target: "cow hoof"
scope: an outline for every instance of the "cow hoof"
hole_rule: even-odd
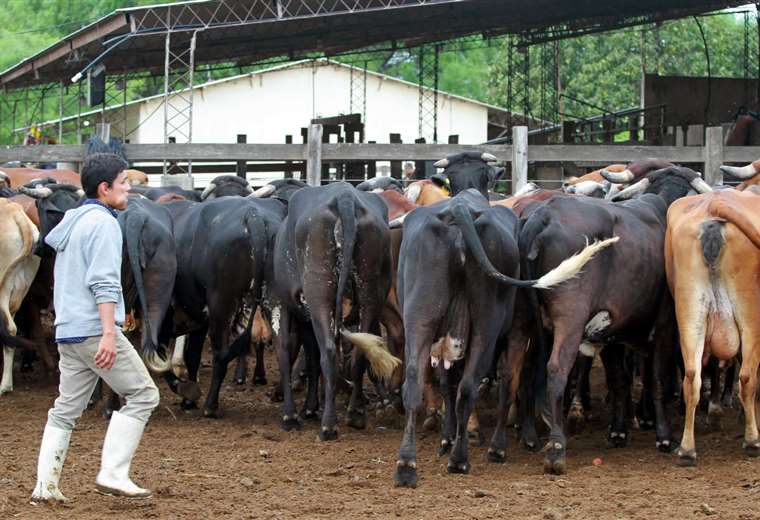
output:
[[[183,399],[180,403],[179,407],[183,411],[189,412],[188,411],[196,410],[198,407],[195,401],[192,401],[187,399]]]
[[[423,423],[423,427],[426,431],[435,432],[439,430],[441,417],[439,411],[434,409],[430,410]]]
[[[102,411],[102,417],[107,420],[110,420],[112,416],[114,410],[106,408]]]
[[[535,452],[539,450],[539,444],[537,436],[522,436],[521,439],[521,443],[527,451]]]
[[[561,443],[549,441],[546,448],[546,453],[544,461],[544,473],[550,474],[561,475],[566,474],[566,460],[564,447]]]
[[[447,467],[448,473],[455,474],[468,474],[470,469],[470,465],[466,462],[455,463],[450,461]]]
[[[450,452],[453,444],[453,441],[446,439],[442,439],[441,442],[440,446],[437,452],[438,457],[442,457]]]
[[[358,408],[356,409],[349,409],[347,412],[347,425],[352,428],[361,430],[366,428],[366,411],[362,408]]]
[[[311,421],[319,421],[320,417],[318,411],[319,410],[311,410],[304,408],[299,414],[300,418],[304,420]]]
[[[676,443],[670,440],[656,440],[656,446],[657,450],[663,453],[672,453],[678,447]]]
[[[749,441],[749,442],[745,441],[741,444],[744,450],[746,455],[750,457],[756,457],[760,456],[760,440]]]
[[[337,429],[333,428],[334,429],[329,429],[326,427],[322,427],[319,433],[319,441],[333,441],[338,439],[338,433]]]
[[[697,458],[695,450],[687,450],[679,449],[677,453],[677,457],[676,464],[681,467],[693,467],[697,465]]]
[[[639,425],[639,429],[643,431],[647,431],[654,430],[655,426],[655,424],[654,420],[639,419],[638,423]]]
[[[296,416],[290,416],[284,415],[282,421],[281,426],[284,431],[300,430],[301,426],[300,422]]]
[[[506,463],[506,450],[505,450],[492,447],[488,449],[487,456],[487,461],[494,463]]]
[[[485,438],[483,433],[479,430],[467,431],[468,439],[469,443],[474,446],[479,447],[483,447],[485,444]]]
[[[610,431],[608,438],[608,446],[614,448],[619,448],[627,446],[628,437],[626,432],[622,432]]]
[[[264,386],[268,384],[266,377],[260,376],[255,376],[253,379],[253,385],[256,386]]]
[[[203,412],[203,416],[207,418],[211,418],[216,419],[220,418],[221,414],[221,413],[218,409],[206,408],[204,406]]]
[[[180,381],[177,385],[177,393],[185,399],[189,401],[196,401],[200,398],[201,394],[200,387],[198,383],[194,381]]]
[[[416,488],[418,480],[415,461],[407,461],[399,460],[397,463],[397,467],[394,477],[395,487],[401,487]]]
[[[234,384],[240,386],[244,385],[245,381],[244,378],[235,378],[234,380]]]

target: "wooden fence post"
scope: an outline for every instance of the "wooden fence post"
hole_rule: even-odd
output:
[[[719,126],[706,128],[704,155],[704,168],[703,177],[709,186],[723,185],[723,176],[720,167],[723,162],[723,128]]]
[[[513,194],[528,184],[528,126],[514,126],[512,129],[512,192]]]
[[[319,124],[310,124],[308,132],[307,148],[306,181],[310,186],[319,186],[321,182],[322,144],[323,125]]]
[[[237,161],[236,171],[236,175],[241,178],[246,179],[247,177],[247,161]],[[237,134],[237,144],[245,144],[247,141],[247,134]]]

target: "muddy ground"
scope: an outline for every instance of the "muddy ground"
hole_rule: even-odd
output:
[[[703,415],[697,435],[699,467],[686,469],[675,467],[673,457],[654,451],[654,432],[633,431],[630,446],[622,449],[606,448],[602,375],[597,367],[594,378],[595,415],[589,427],[571,439],[568,452],[568,474],[559,478],[542,474],[542,454],[525,452],[512,438],[506,465],[486,463],[486,446],[471,449],[472,470],[470,475],[448,475],[445,459],[436,458],[437,434],[418,432],[420,484],[417,489],[394,489],[392,477],[402,431],[395,425],[372,418],[365,431],[354,431],[342,425],[338,442],[322,443],[317,440],[317,424],[309,423],[300,431],[284,432],[279,429],[279,404],[271,402],[264,387],[224,385],[222,395],[223,418],[203,419],[198,412],[184,413],[177,408],[177,400],[161,382],[162,401],[152,418],[133,464],[132,477],[140,484],[155,490],[152,500],[132,501],[99,495],[94,490],[94,480],[99,466],[100,448],[107,424],[97,409],[85,413],[74,434],[62,478],[62,491],[74,501],[65,505],[30,505],[28,499],[35,482],[37,450],[47,411],[56,395],[56,385],[16,373],[16,392],[0,397],[0,518],[101,520],[105,517],[130,519],[377,518],[451,519],[528,518],[546,519],[631,518],[760,518],[760,460],[746,458],[741,449],[742,429],[733,410],[724,417],[722,431],[709,432]],[[486,405],[483,420],[487,437],[492,431],[493,419]],[[210,370],[205,363],[200,375],[202,388],[209,382]],[[268,359],[270,383],[278,376],[270,353]],[[602,458],[602,465],[591,464],[595,458]]]

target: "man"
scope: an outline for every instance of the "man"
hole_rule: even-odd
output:
[[[100,471],[96,479],[96,489],[103,493],[134,498],[149,498],[152,492],[133,484],[128,475],[131,461],[151,412],[159,403],[158,391],[140,357],[120,330],[124,320],[124,304],[121,286],[122,236],[114,211],[126,209],[129,184],[124,170],[128,165],[114,154],[93,154],[84,160],[81,177],[82,185],[87,198],[81,206],[66,213],[63,220],[48,234],[46,241],[57,253],[54,271],[54,295],[56,339],[60,356],[59,367],[60,374],[59,395],[48,415],[39,454],[37,484],[32,495],[32,501],[67,501],[58,486],[71,434],[76,421],[84,410],[99,378],[103,379],[113,390],[126,399],[126,406],[113,414],[104,440]]]

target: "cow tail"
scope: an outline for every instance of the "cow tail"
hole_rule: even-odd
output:
[[[142,322],[143,332],[142,357],[148,369],[156,373],[163,373],[171,369],[171,362],[168,356],[162,350],[158,344],[158,330],[153,330],[149,322],[148,303],[145,292],[142,270],[145,266],[144,261],[145,253],[142,242],[143,229],[149,217],[142,211],[132,211],[127,214],[125,229],[125,238],[130,267],[141,308],[143,318]]]
[[[397,367],[401,364],[401,360],[391,354],[388,350],[387,343],[382,337],[367,333],[360,332],[356,333],[344,329],[342,325],[342,300],[353,265],[353,256],[357,233],[357,223],[354,197],[349,194],[344,194],[338,197],[337,209],[340,226],[340,233],[336,224],[335,239],[340,250],[340,265],[336,295],[335,310],[335,335],[339,335],[361,350],[369,362],[374,374],[385,380],[390,380]]]
[[[353,196],[349,194],[342,194],[338,199],[337,203],[338,221],[340,224],[340,234],[336,225],[335,238],[339,251],[340,264],[335,306],[335,331],[336,337],[342,326],[342,298],[344,294],[353,265],[353,256],[357,232],[357,228],[355,208],[355,202]]]
[[[707,265],[711,270],[717,268],[717,261],[719,257],[725,241],[723,234],[723,221],[713,220],[709,220],[701,223],[701,228],[700,243],[704,260]]]
[[[261,304],[263,297],[263,285],[266,275],[266,270],[269,259],[269,241],[267,225],[264,219],[260,217],[256,208],[251,208],[246,212],[245,219],[245,224],[249,234],[252,252],[255,262],[256,269],[253,275],[254,277],[252,290],[254,295],[254,304],[248,329],[251,330],[256,311]]]
[[[708,213],[716,217],[721,218],[733,224],[758,248],[760,248],[760,231],[748,217],[744,214],[727,204],[722,200],[716,199],[711,201],[708,207]]]

